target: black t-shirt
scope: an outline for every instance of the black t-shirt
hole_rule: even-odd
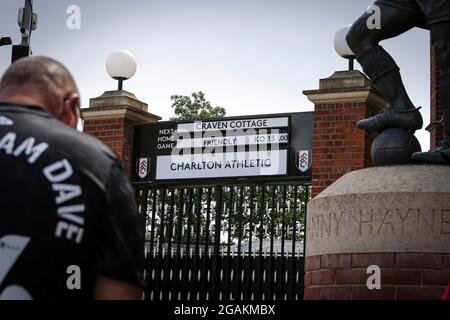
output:
[[[143,237],[132,188],[117,158],[111,150],[99,141],[87,135],[78,132],[53,118],[47,111],[37,107],[6,104],[0,104],[0,299],[19,298],[46,299],[91,298],[96,277],[100,275],[125,282],[144,286],[143,275]]]

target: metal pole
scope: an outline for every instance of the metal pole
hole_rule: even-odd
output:
[[[354,69],[354,58],[350,58],[349,61],[349,71],[353,71]]]
[[[123,90],[123,82],[124,80],[123,79],[119,79],[118,82],[118,90]]]
[[[21,45],[28,46],[30,46],[31,36],[32,31],[33,9],[33,0],[25,0],[25,6],[23,14],[23,21],[22,19],[23,24],[20,31],[21,31],[22,36]]]

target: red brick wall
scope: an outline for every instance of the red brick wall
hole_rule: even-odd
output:
[[[122,161],[124,168],[128,175],[130,175],[131,171],[133,136],[133,130],[134,122],[121,118],[116,119],[94,120],[86,120],[84,123],[84,132],[95,137],[104,143],[117,153],[117,155]]]
[[[438,122],[442,117],[442,113],[440,109],[439,84],[439,69],[436,65],[435,53],[433,48],[431,48],[431,55],[430,53],[431,61],[431,73],[430,77],[431,83],[431,95],[430,108],[431,122],[432,124]],[[431,149],[435,148],[438,143],[443,139],[443,130],[441,126],[434,126],[430,128],[430,145]]]
[[[312,190],[313,198],[343,175],[352,171],[362,169],[371,165],[370,154],[371,143],[374,138],[356,127],[356,121],[373,115],[379,111],[379,109],[374,108],[364,102],[357,103],[331,104],[316,105],[314,115],[313,144],[313,159]]]
[[[353,254],[339,254],[308,257],[305,262],[305,300],[317,300],[321,299],[340,300],[404,300],[425,299],[440,300],[450,280],[450,254],[406,253],[376,253],[370,254],[357,253]],[[381,290],[369,290],[365,284],[370,274],[365,273],[369,265],[378,265],[381,270]]]

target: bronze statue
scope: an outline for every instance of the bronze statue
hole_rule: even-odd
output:
[[[373,15],[369,13],[363,14],[352,26],[347,36],[347,41],[349,46],[355,54],[364,71],[372,79],[373,84],[390,104],[384,111],[370,118],[362,120],[357,123],[358,127],[367,131],[379,131],[389,128],[401,128],[413,132],[423,127],[423,121],[419,111],[410,100],[402,81],[399,68],[393,59],[379,44],[383,40],[395,37],[415,27],[427,29],[431,31],[431,41],[436,53],[436,59],[440,72],[440,94],[443,116],[444,138],[436,149],[426,152],[415,152],[411,159],[425,163],[450,164],[450,0],[378,0],[373,4],[380,8],[381,28],[370,29],[367,22]]]

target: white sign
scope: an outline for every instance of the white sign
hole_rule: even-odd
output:
[[[219,153],[157,156],[156,180],[188,179],[209,178],[243,177],[252,176],[266,176],[287,175],[287,150],[266,150],[262,151],[235,152]]]
[[[219,121],[205,122],[199,121],[192,123],[186,123],[178,124],[177,128],[181,131],[197,132],[210,131],[236,130],[243,129],[241,130],[250,129],[262,129],[275,128],[288,127],[289,123],[289,117],[280,117],[278,118],[247,119],[237,120]]]
[[[256,145],[279,144],[283,144],[288,143],[288,134],[286,133],[280,134],[275,134],[246,135],[237,136],[233,135],[224,137],[209,137],[189,139],[181,139],[177,141],[176,147],[180,149],[192,148],[213,147],[241,146],[244,145]]]

